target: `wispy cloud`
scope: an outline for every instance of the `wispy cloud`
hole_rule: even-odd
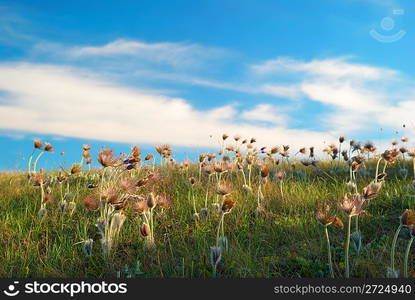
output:
[[[45,41],[37,43],[33,47],[33,52],[42,53],[59,53],[61,59],[82,60],[89,60],[93,58],[112,60],[119,63],[121,58],[127,60],[131,63],[140,62],[165,65],[177,68],[188,68],[199,67],[210,61],[221,59],[229,55],[229,52],[221,48],[207,47],[195,43],[177,42],[161,42],[151,43],[137,40],[125,39],[118,39],[102,45],[68,46],[58,44]]]

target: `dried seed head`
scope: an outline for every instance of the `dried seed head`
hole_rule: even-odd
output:
[[[339,142],[342,143],[345,141],[345,137],[344,136],[340,136],[339,138]]]
[[[103,149],[99,152],[98,156],[98,160],[100,164],[104,167],[109,167],[114,166],[117,162],[118,161],[114,155],[113,151],[109,149]]]
[[[150,227],[147,223],[143,223],[140,227],[140,232],[143,237],[145,237],[149,236],[151,232]]]
[[[51,195],[50,191],[49,191],[45,193],[44,196],[43,201],[41,202],[46,203],[51,202],[53,201],[52,194]]]
[[[232,188],[230,184],[226,182],[225,182],[217,184],[216,193],[223,196],[229,195],[232,191]]]
[[[40,141],[42,140],[36,139],[34,141],[34,148],[38,149],[42,149],[43,143]]]
[[[49,143],[45,143],[44,151],[45,150],[47,152],[53,152],[53,146]]]
[[[82,153],[82,156],[86,159],[90,157],[90,153],[89,152],[84,150]]]
[[[129,193],[134,193],[136,189],[136,184],[134,183],[132,178],[128,176],[124,176],[126,177],[121,178],[119,182],[121,189]]]
[[[59,183],[60,183],[64,182],[67,178],[63,173],[59,172],[56,178]]]
[[[155,146],[155,150],[156,150],[158,154],[162,155],[163,153],[163,147],[161,146]]]
[[[323,225],[327,226],[333,224],[338,227],[342,229],[344,226],[342,220],[336,216],[330,214],[330,210],[329,206],[327,206],[323,209],[321,209],[317,211],[316,215],[316,219]]]
[[[221,211],[226,214],[227,213],[229,213],[235,205],[235,200],[229,197],[228,197],[224,199],[222,204]]]
[[[147,206],[150,208],[154,208],[157,204],[157,200],[154,194],[154,192],[153,194],[152,192],[148,194],[147,199]]]
[[[83,198],[83,203],[86,208],[91,211],[97,210],[99,206],[99,200],[96,194],[90,194]]]
[[[362,195],[365,200],[376,198],[383,184],[383,182],[381,181],[379,182],[372,182],[367,186],[364,189],[363,187]]]
[[[153,159],[153,155],[151,154],[147,154],[145,157],[145,161],[147,161]]]
[[[148,207],[146,199],[142,196],[140,196],[134,195],[127,199],[126,204],[126,206],[131,208],[134,212],[140,214],[148,210]]]
[[[190,177],[189,179],[189,183],[192,185],[194,185],[196,183],[196,179],[194,177]]]
[[[286,174],[284,170],[279,170],[276,175],[279,180],[283,180],[286,176]]]
[[[222,135],[222,139],[225,140],[230,136],[226,134],[226,133]]]
[[[260,166],[260,170],[261,176],[262,178],[266,178],[269,174],[272,168],[269,164],[263,164]]]
[[[341,201],[338,205],[338,207],[350,216],[355,216],[360,214],[364,212],[363,206],[365,201],[365,199],[359,194],[349,194],[347,192]]]
[[[170,207],[172,203],[172,197],[166,194],[162,194],[157,196],[157,203],[158,203],[160,207],[165,209]]]
[[[80,173],[81,169],[81,168],[80,164],[77,163],[75,164],[71,167],[70,173],[73,175],[76,175]]]
[[[396,149],[391,149],[393,150],[385,150],[381,155],[383,159],[389,163],[394,163],[398,157],[400,153],[400,151]]]
[[[84,151],[88,151],[92,149],[91,148],[89,145],[85,144],[82,146],[82,147]]]
[[[401,219],[401,224],[408,227],[415,225],[415,210],[411,209],[406,209],[402,215],[400,219]]]

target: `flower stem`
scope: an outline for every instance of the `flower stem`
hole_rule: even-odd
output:
[[[399,225],[399,226],[395,233],[392,244],[391,251],[391,269],[394,273],[395,269],[395,250],[398,237],[402,227],[402,225]]]
[[[404,277],[407,278],[408,276],[408,259],[411,246],[414,239],[412,236],[407,245],[407,246],[405,254],[404,265]]]
[[[345,272],[345,277],[348,278],[350,277],[349,257],[350,235],[351,237],[351,226],[352,216],[349,216],[348,221],[347,237],[345,253],[345,263],[346,267]]]
[[[326,224],[325,228],[325,232],[327,241],[328,259],[329,267],[330,271],[330,275],[333,279],[334,278],[334,274],[332,262],[332,258],[330,242],[328,230],[328,226]]]

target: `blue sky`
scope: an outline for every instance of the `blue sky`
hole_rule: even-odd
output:
[[[256,138],[260,146],[290,144],[297,147],[314,145],[318,148],[336,140],[339,135],[386,144],[388,140],[405,135],[411,139],[415,128],[414,42],[415,22],[413,1],[372,0],[212,1],[0,1],[0,144],[4,153],[0,169],[24,168],[27,157],[31,152],[32,139],[36,137],[54,144],[57,154],[48,158],[50,167],[63,163],[57,153],[65,151],[68,162],[78,159],[83,142],[93,144],[95,152],[103,146],[126,152],[131,145],[140,145],[145,152],[152,151],[154,144],[168,143],[173,145],[178,159],[195,157],[196,153],[217,146],[217,139],[223,132]]]

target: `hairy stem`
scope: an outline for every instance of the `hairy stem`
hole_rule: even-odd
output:
[[[330,242],[328,230],[328,226],[326,225],[325,227],[324,225],[327,242],[328,258],[328,259],[330,274],[331,278],[334,278],[334,274],[332,262],[332,258]]]
[[[405,253],[404,266],[404,277],[407,278],[408,276],[408,259],[410,251],[411,246],[414,239],[414,237],[412,237],[408,242]]]

